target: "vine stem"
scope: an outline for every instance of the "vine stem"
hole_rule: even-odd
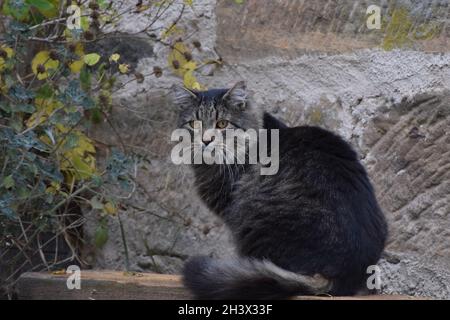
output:
[[[119,224],[121,235],[122,240],[124,248],[125,260],[125,267],[127,271],[131,271],[130,270],[129,253],[124,230],[122,220],[121,222],[120,214],[121,213],[117,212],[117,216]]]
[[[84,191],[88,190],[89,188],[89,183],[87,183],[77,190],[71,194],[65,199],[61,201],[54,207],[49,211],[49,213],[53,213],[55,212],[66,203],[71,200],[78,195]]]

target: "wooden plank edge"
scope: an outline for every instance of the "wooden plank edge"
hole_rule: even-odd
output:
[[[16,287],[19,299],[24,300],[137,300],[189,300],[193,298],[181,282],[181,277],[177,275],[156,274],[112,271],[90,271],[83,270],[81,273],[80,289],[69,289],[66,283],[71,274],[60,274],[40,272],[29,272],[22,274],[18,280]],[[367,296],[340,297],[316,296],[297,296],[292,300],[427,300],[426,298],[400,295],[371,295]]]

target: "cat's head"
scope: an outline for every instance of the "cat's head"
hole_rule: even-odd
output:
[[[201,121],[204,129],[241,129],[245,130],[250,128],[255,129],[259,129],[259,118],[251,103],[245,82],[241,81],[229,89],[212,89],[205,91],[192,90],[179,86],[172,87],[173,102],[177,106],[179,113],[178,124],[179,128],[190,128],[193,121]]]
[[[228,130],[233,129],[239,129],[246,130],[251,129],[258,130],[261,125],[261,117],[250,101],[245,82],[242,81],[237,83],[231,89],[213,89],[205,91],[198,91],[176,86],[172,88],[173,102],[179,111],[178,127],[192,131],[201,127],[204,133],[209,129],[214,129],[224,133]],[[207,135],[202,138],[203,149],[209,145],[213,146],[216,142],[211,140]]]

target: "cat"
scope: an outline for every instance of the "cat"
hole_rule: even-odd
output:
[[[259,175],[258,165],[194,164],[195,185],[199,195],[209,209],[219,216],[231,231],[238,253],[236,257],[222,259],[200,256],[189,259],[183,267],[183,283],[197,299],[285,299],[297,295],[353,295],[365,288],[368,275],[367,268],[377,263],[384,248],[388,231],[384,215],[378,204],[369,178],[356,153],[349,144],[336,134],[315,126],[289,127],[273,116],[257,108],[249,97],[245,82],[240,81],[230,89],[217,89],[198,91],[176,86],[173,90],[173,100],[179,111],[178,127],[192,131],[193,121],[201,121],[204,129],[214,128],[224,132],[229,129],[279,129],[279,171],[274,175]],[[214,145],[214,141],[202,141],[202,148]]]

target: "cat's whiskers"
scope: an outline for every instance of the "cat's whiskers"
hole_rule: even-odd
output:
[[[222,151],[227,160],[232,157],[230,157],[232,154],[233,158],[233,164],[229,165],[228,161],[225,161],[225,164],[228,169],[230,173],[231,183],[234,183],[236,180],[235,175],[239,177],[239,169],[241,166],[243,170],[245,167],[241,162],[238,156],[236,153],[229,149],[227,145],[223,143],[222,143],[218,145],[222,147]]]

